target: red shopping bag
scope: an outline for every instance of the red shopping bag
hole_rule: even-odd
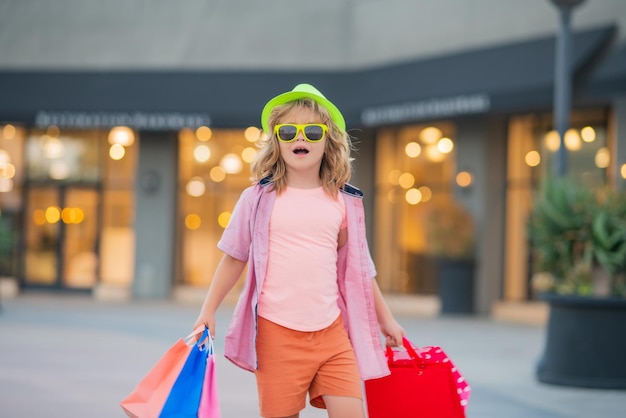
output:
[[[464,407],[467,403],[470,391],[469,386],[440,347],[428,347],[416,350],[407,339],[403,339],[405,350],[387,348],[387,358],[391,372],[389,376],[365,381],[365,386],[368,414],[370,418],[465,418]]]
[[[173,345],[167,351],[152,368],[129,395],[121,401],[120,405],[124,411],[129,417],[136,418],[158,418],[164,406],[172,388],[186,361],[192,349],[193,345],[188,345],[188,340],[204,331],[204,327],[200,327],[184,339],[180,339]]]

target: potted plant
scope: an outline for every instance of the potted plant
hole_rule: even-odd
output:
[[[626,388],[626,363],[622,360],[626,349],[626,335],[623,331],[626,323],[626,193],[607,190],[594,190],[568,178],[549,178],[541,186],[529,218],[528,227],[534,273],[532,279],[533,289],[549,304],[550,314],[546,332],[546,342],[544,352],[537,368],[537,377],[542,382],[572,386],[610,388]]]
[[[475,242],[474,219],[470,212],[457,202],[453,201],[445,204],[432,206],[426,218],[426,253],[435,259],[438,272],[438,292],[441,302],[441,314],[474,313],[475,257]]]

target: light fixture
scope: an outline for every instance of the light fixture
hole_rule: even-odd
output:
[[[216,182],[217,183],[221,182],[225,179],[226,175],[226,173],[222,167],[220,166],[214,166],[210,171],[209,175],[212,181]]]
[[[58,222],[61,218],[61,212],[60,208],[53,206],[51,206],[45,209],[45,218],[48,223],[53,224]]]
[[[189,213],[185,218],[185,226],[190,230],[197,230],[201,225],[201,219],[199,215],[194,213]]]
[[[229,222],[231,217],[231,213],[229,212],[223,212],[219,214],[218,219],[218,223],[222,228],[226,228]]]
[[[544,139],[546,148],[550,151],[555,152],[560,148],[560,138],[559,134],[556,130],[552,130],[547,133],[546,134]]]
[[[446,137],[442,137],[437,143],[437,149],[443,154],[447,154],[453,151],[454,145],[453,141],[450,138]]]
[[[68,178],[70,174],[70,168],[66,162],[62,160],[56,160],[51,163],[49,167],[49,177],[56,180],[63,180]]]
[[[439,128],[433,127],[427,127],[422,130],[419,135],[420,138],[423,143],[428,145],[436,143],[442,136],[442,132]]]
[[[583,141],[588,143],[593,142],[596,138],[596,133],[592,126],[586,126],[581,129],[581,136]]]
[[[209,147],[204,144],[200,144],[202,145],[197,145],[194,149],[193,155],[195,160],[200,163],[204,163],[208,161],[209,160],[211,155],[211,151]]]
[[[408,157],[413,158],[414,158],[418,157],[421,153],[421,146],[416,142],[409,142],[405,147],[405,153]]]
[[[244,136],[248,142],[255,142],[260,138],[260,134],[261,132],[259,128],[253,126],[249,126],[244,132]]]
[[[10,155],[6,150],[0,149],[0,166],[7,164],[9,164],[11,160]]]
[[[254,160],[257,154],[257,150],[255,148],[251,147],[247,147],[242,150],[242,151],[241,155],[243,160],[247,163],[252,163]]]
[[[65,207],[61,212],[61,218],[65,224],[79,224],[83,221],[85,216],[83,211],[79,208],[75,208]]]
[[[33,223],[38,226],[43,226],[46,222],[46,220],[45,211],[41,209],[37,209],[33,211]]]
[[[427,186],[422,186],[417,189],[420,191],[421,195],[421,202],[428,202],[432,197],[432,190]]]
[[[527,153],[525,157],[525,161],[527,165],[531,167],[535,167],[539,165],[541,161],[541,157],[538,151],[534,150],[532,150]]]
[[[596,166],[603,169],[608,167],[610,163],[610,152],[608,148],[604,147],[599,149],[598,150],[595,155],[594,160]]]
[[[16,133],[16,129],[14,125],[10,124],[6,124],[8,125],[5,125],[2,131],[2,134],[5,139],[12,139],[14,138]]]
[[[196,129],[196,135],[197,139],[204,142],[210,140],[212,136],[212,129],[206,126],[201,126]]]
[[[109,150],[109,155],[112,160],[121,160],[125,155],[125,147],[120,144],[112,144]]]
[[[243,165],[241,160],[238,155],[232,153],[228,153],[223,156],[220,162],[220,165],[227,174],[235,174],[239,173],[243,169]]]
[[[620,173],[623,179],[626,179],[626,163],[621,165]]]
[[[194,177],[186,184],[186,191],[189,196],[196,197],[200,197],[205,193],[206,187],[202,178],[200,177]]]
[[[404,173],[402,174],[401,174],[398,180],[399,185],[403,188],[406,189],[412,188],[415,182],[415,177],[410,173]]]
[[[473,178],[472,174],[468,171],[460,171],[456,176],[456,182],[459,187],[466,188],[470,186],[473,182]]]
[[[410,188],[405,194],[405,199],[408,203],[412,205],[416,205],[420,202],[422,198],[422,194],[419,190],[415,188]]]
[[[445,158],[445,154],[442,154],[438,148],[436,144],[431,144],[426,147],[426,156],[430,161],[435,162],[440,162],[444,160]]]
[[[62,141],[55,137],[48,136],[47,134],[42,137],[44,139],[43,150],[44,157],[47,159],[57,159],[63,156],[65,151],[65,147]]]
[[[580,150],[582,145],[581,140],[579,133],[576,129],[568,129],[564,136],[564,142],[567,149],[571,151],[575,151]]]
[[[0,164],[0,178],[4,178],[11,179],[15,176],[16,172],[16,169],[14,165],[10,163],[6,163],[4,164]]]
[[[124,126],[114,126],[110,131],[108,137],[108,141],[110,145],[118,144],[124,147],[131,146],[135,141],[135,135],[133,131],[130,127]]]

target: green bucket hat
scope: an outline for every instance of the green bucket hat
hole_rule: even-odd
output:
[[[281,94],[273,98],[264,106],[261,117],[262,128],[264,132],[269,133],[269,126],[268,122],[272,109],[277,106],[302,98],[309,98],[315,101],[322,106],[329,112],[334,123],[341,129],[345,131],[346,127],[345,121],[343,116],[339,109],[322,94],[321,92],[311,85],[303,83],[304,84],[298,84],[293,90]]]

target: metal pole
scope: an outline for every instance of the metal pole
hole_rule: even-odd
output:
[[[570,21],[571,9],[566,6],[559,6],[560,18],[560,27],[556,47],[555,77],[554,92],[554,126],[558,133],[561,141],[560,146],[557,152],[555,168],[557,176],[564,176],[568,170],[568,161],[567,148],[565,147],[564,140],[565,133],[569,127],[569,118],[571,102],[571,70],[570,66],[571,58],[571,38]]]
[[[585,0],[552,0],[559,10],[560,23],[556,46],[555,72],[554,89],[554,129],[558,132],[560,139],[560,146],[557,152],[555,162],[555,169],[557,176],[566,176],[568,169],[568,156],[564,141],[565,132],[568,130],[572,96],[571,51],[572,47],[570,18],[572,9]]]

